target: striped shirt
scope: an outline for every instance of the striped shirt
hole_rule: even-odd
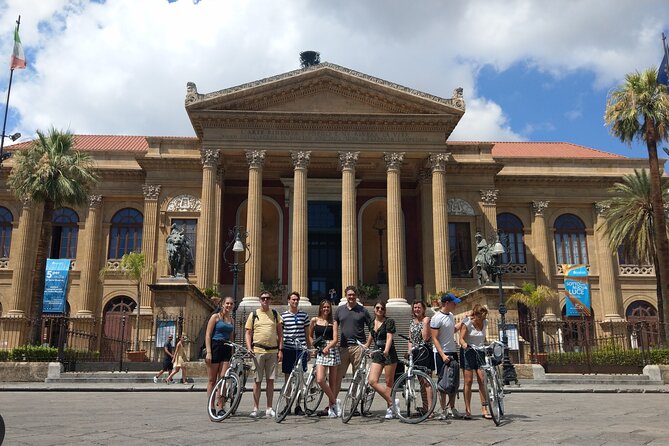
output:
[[[283,345],[284,349],[297,349],[297,347],[293,340],[298,340],[298,346],[300,342],[306,344],[306,331],[309,324],[309,316],[303,311],[299,310],[295,315],[289,311],[285,311],[280,314],[283,320],[283,336],[284,340]]]

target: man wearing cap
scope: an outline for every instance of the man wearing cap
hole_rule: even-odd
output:
[[[430,324],[435,364],[435,370],[439,373],[444,365],[457,360],[458,354],[458,348],[454,336],[457,329],[452,311],[461,300],[450,293],[444,293],[441,297],[441,307],[430,320]],[[448,395],[448,407],[446,407],[446,394],[440,392],[440,405],[443,413],[437,418],[445,419],[450,416],[454,418],[460,418],[460,413],[454,408],[457,391]]]

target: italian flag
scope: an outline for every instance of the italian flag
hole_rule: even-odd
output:
[[[10,66],[10,70],[19,69],[26,69],[26,60],[20,39],[18,32],[18,25],[15,30],[14,37],[14,45],[11,60]]]

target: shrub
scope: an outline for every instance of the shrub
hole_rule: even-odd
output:
[[[48,346],[39,346],[26,345],[18,347],[11,350],[11,356],[10,360],[17,361],[52,361],[56,359],[58,351],[57,348]]]
[[[596,350],[590,352],[590,363],[593,365],[628,365],[632,366],[644,364],[644,353],[640,350],[627,350],[611,345],[607,345]],[[550,353],[548,356],[548,363],[552,365],[588,365],[588,355],[584,352],[566,352],[564,353]],[[669,364],[669,348],[658,348],[652,349],[648,352],[648,364]]]
[[[11,353],[11,350],[0,350],[0,362],[8,361]]]

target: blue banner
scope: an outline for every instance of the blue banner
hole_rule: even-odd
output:
[[[68,277],[71,259],[47,259],[45,278],[45,286],[43,298],[43,313],[65,313],[66,292],[68,283]]]
[[[565,278],[564,282],[566,303],[566,316],[584,316],[589,317],[591,314],[591,303],[590,290],[588,282],[588,273],[586,265],[571,265],[567,264],[563,266]]]

